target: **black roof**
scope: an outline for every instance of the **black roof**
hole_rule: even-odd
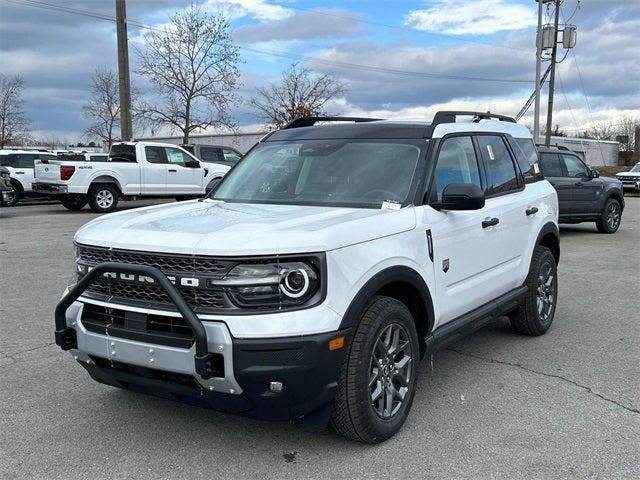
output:
[[[458,116],[473,116],[473,122],[477,122],[483,119],[493,119],[506,122],[516,123],[515,119],[507,116],[485,112],[461,111],[437,111],[431,123],[419,122],[402,122],[384,121],[374,118],[326,116],[302,117],[294,120],[280,130],[272,132],[261,141],[279,141],[329,139],[417,139],[430,138],[436,126],[447,123],[455,123]],[[318,126],[313,126],[320,122],[342,122]],[[346,121],[354,123],[342,123]]]
[[[263,140],[267,142],[278,141],[286,141],[324,139],[424,139],[430,127],[426,124],[398,123],[385,122],[347,123],[292,128],[275,131]]]

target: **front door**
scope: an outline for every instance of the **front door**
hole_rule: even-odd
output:
[[[172,147],[163,147],[167,158],[167,193],[176,194],[199,194],[204,193],[204,173],[202,168],[196,167],[196,168],[187,166],[188,163],[196,160],[181,149]]]
[[[598,178],[591,178],[590,170],[576,155],[561,152],[560,156],[567,176],[573,183],[572,193],[573,207],[573,213],[580,214],[593,214],[599,212],[600,206],[601,196],[604,190],[604,182]]]
[[[502,245],[501,225],[483,227],[483,220],[500,217],[500,209],[492,202],[488,202],[483,209],[470,211],[458,211],[438,210],[444,188],[450,183],[470,183],[485,188],[472,137],[465,135],[446,137],[442,140],[437,157],[429,199],[431,205],[418,208],[418,220],[431,238],[434,274],[436,287],[437,326],[446,323],[496,297],[501,289],[499,275],[495,268],[500,262]]]

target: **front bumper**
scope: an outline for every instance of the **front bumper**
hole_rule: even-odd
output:
[[[251,339],[234,339],[223,322],[201,321],[188,306],[175,299],[176,306],[188,323],[197,322],[200,328],[193,328],[195,340],[189,349],[148,342],[108,327],[102,332],[87,329],[83,321],[84,302],[75,301],[97,275],[120,269],[134,271],[143,268],[146,274],[166,278],[162,273],[151,267],[117,264],[101,264],[84,277],[61,301],[56,310],[56,343],[71,353],[96,381],[118,387],[224,411],[268,420],[295,420],[319,411],[326,412],[334,397],[346,348],[329,350],[329,341],[341,336],[347,337],[344,345],[348,345],[349,330],[285,338]],[[178,292],[168,280],[160,283],[170,296]],[[270,382],[280,382],[283,386],[282,391],[271,391]]]
[[[629,181],[622,181],[622,186],[624,190],[627,190],[640,191],[640,179],[635,179],[637,180]]]
[[[64,194],[68,193],[68,186],[63,184],[37,182],[32,183],[32,190],[34,193],[55,194]]]

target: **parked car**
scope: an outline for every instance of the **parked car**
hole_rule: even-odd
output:
[[[32,189],[40,194],[58,196],[63,206],[71,210],[79,210],[87,204],[96,212],[103,213],[114,211],[120,198],[125,200],[142,197],[174,197],[180,200],[191,197],[204,196],[208,184],[223,176],[230,168],[222,165],[204,167],[199,160],[181,148],[175,145],[150,142],[124,142],[113,144],[107,162],[67,161],[56,158],[35,162],[36,177]]]
[[[20,150],[4,149],[0,151],[0,166],[6,167],[10,173],[11,183],[17,194],[17,199],[28,196],[32,193],[32,184],[34,180],[34,162],[37,160],[49,160],[57,158],[52,153],[32,150]]]
[[[622,184],[620,180],[609,177],[601,177],[598,171],[590,168],[573,152],[563,147],[539,147],[541,168],[544,176],[556,189],[560,208],[559,223],[570,223],[595,222],[599,233],[615,233],[620,225],[625,204],[624,200]]]
[[[624,190],[640,191],[640,162],[635,164],[629,171],[617,173],[616,178],[621,181],[623,186]]]
[[[558,299],[557,263],[560,257],[557,192],[535,172],[535,165],[514,146],[524,143],[536,151],[530,131],[507,116],[470,112],[439,112],[431,122],[372,121],[361,119],[301,118],[263,138],[204,200],[156,206],[104,216],[85,225],[75,234],[75,275],[56,309],[56,343],[71,354],[95,380],[106,384],[260,418],[326,425],[329,419],[337,432],[351,439],[375,444],[393,436],[407,419],[415,395],[419,359],[486,324],[490,319],[507,314],[516,333],[532,336],[543,335],[552,324]]]
[[[183,144],[182,147],[202,161],[209,163],[216,163],[232,167],[244,156],[237,150],[231,147],[217,145],[197,144]]]
[[[4,206],[9,207],[14,206],[17,202],[18,197],[17,193],[15,189],[11,183],[9,169],[0,165],[0,206]]]

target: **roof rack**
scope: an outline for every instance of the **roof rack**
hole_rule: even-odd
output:
[[[547,145],[543,143],[539,143],[535,145],[538,147],[551,148],[556,148],[559,150],[567,151],[571,151],[568,147],[561,145],[558,144],[552,145],[547,146]]]
[[[381,120],[376,118],[353,117],[325,116],[315,116],[311,117],[299,117],[285,125],[282,129],[287,129],[307,127],[312,126],[319,122],[353,122],[357,123],[377,121]]]
[[[464,111],[438,111],[435,115],[427,130],[427,137],[431,137],[436,127],[441,124],[456,123],[456,118],[459,116],[471,116],[475,118],[471,121],[475,123],[485,119],[495,119],[506,122],[517,123],[515,119],[511,117],[503,115],[495,114],[488,112]]]

